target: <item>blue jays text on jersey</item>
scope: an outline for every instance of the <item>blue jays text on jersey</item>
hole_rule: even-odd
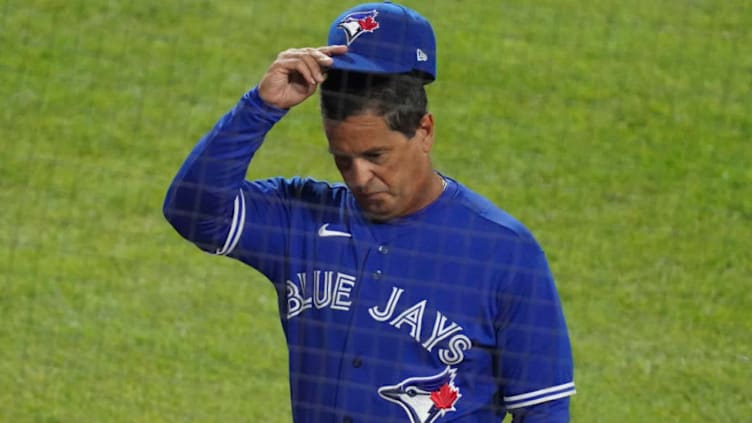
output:
[[[272,282],[278,293],[280,316],[288,347],[290,384],[293,418],[296,423],[345,421],[360,422],[404,421],[414,423],[499,421],[506,412],[521,413],[534,408],[550,407],[561,410],[553,421],[567,421],[567,400],[574,392],[571,347],[558,295],[544,254],[529,231],[513,218],[450,177],[440,197],[420,212],[382,224],[366,220],[346,186],[297,177],[245,181],[246,169],[267,133],[287,112],[264,104],[254,88],[198,143],[183,164],[167,192],[164,215],[180,234],[207,252],[233,257],[257,269]]]

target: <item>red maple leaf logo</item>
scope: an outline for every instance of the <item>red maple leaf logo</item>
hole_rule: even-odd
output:
[[[364,31],[368,31],[371,32],[376,29],[379,28],[379,24],[373,17],[369,16],[364,19],[360,19],[358,22],[360,26]]]
[[[441,409],[446,409],[453,408],[454,403],[458,400],[458,393],[457,389],[451,386],[447,382],[437,391],[435,391],[430,394],[430,397],[434,404],[436,408]]]

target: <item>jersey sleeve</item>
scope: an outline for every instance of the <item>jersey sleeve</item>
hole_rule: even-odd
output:
[[[268,277],[272,282],[279,283],[283,273],[288,254],[289,244],[296,234],[300,237],[300,231],[296,229],[292,223],[296,215],[299,217],[306,201],[312,199],[310,179],[297,177],[291,178],[274,177],[262,180],[246,181],[241,187],[236,202],[238,207],[234,210],[232,223],[224,244],[216,253],[237,259],[253,267]]]
[[[563,423],[569,421],[568,398],[576,392],[573,377],[573,363],[569,337],[559,297],[545,255],[534,240],[519,242],[500,297],[500,315],[496,324],[499,359],[499,375],[505,409],[514,416],[514,422],[550,422]]]
[[[253,184],[244,180],[252,158],[275,123],[283,117],[287,110],[266,105],[259,96],[256,87],[245,94],[235,106],[215,124],[212,130],[201,139],[183,163],[168,189],[163,206],[163,212],[166,218],[179,234],[205,251],[213,254],[230,255],[238,245],[246,220],[246,215],[251,207],[260,207],[249,203],[267,188],[261,183],[255,190]]]
[[[569,405],[569,396],[538,404],[527,408],[519,409],[513,413],[513,418],[511,423],[568,423],[570,420]]]

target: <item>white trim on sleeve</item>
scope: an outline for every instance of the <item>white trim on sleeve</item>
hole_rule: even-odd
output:
[[[574,382],[570,382],[568,383],[518,395],[504,397],[504,402],[507,409],[514,409],[524,407],[541,403],[573,395],[576,393]]]
[[[230,229],[223,247],[215,252],[216,255],[229,255],[235,248],[239,241],[244,228],[246,212],[246,207],[244,195],[242,189],[241,189],[239,194],[235,198],[234,202],[233,217],[232,223]]]

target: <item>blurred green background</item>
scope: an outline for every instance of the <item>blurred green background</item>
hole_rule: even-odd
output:
[[[429,87],[430,106],[437,123],[436,166],[497,203],[531,228],[548,253],[569,322],[576,362],[577,395],[572,400],[573,422],[742,422],[752,417],[752,4],[747,0],[502,0],[498,1],[420,0],[406,2],[434,22],[439,45],[439,79]],[[4,1],[0,2],[0,382],[0,421],[17,422],[290,422],[285,346],[277,316],[275,291],[256,272],[236,262],[205,255],[175,234],[160,214],[164,190],[195,141],[256,82],[281,49],[323,45],[330,20],[355,3],[319,0],[261,1]],[[271,133],[248,177],[303,174],[339,180],[326,148],[315,100],[294,109]]]

